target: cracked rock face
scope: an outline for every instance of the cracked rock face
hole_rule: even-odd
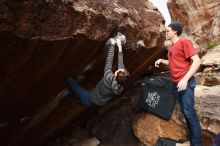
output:
[[[185,31],[190,35],[192,35],[195,39],[198,44],[206,48],[208,47],[208,43],[215,41],[219,42],[220,40],[220,18],[219,20],[220,11],[219,13],[220,5],[219,1],[207,0],[199,0],[201,1],[193,0],[169,0],[168,3],[168,8],[170,12],[172,20],[181,22],[184,26]]]
[[[220,53],[220,45],[219,45],[210,50],[201,58],[202,64],[201,63],[202,72],[200,72],[196,74],[197,80],[199,85],[209,86],[213,86],[218,85],[220,84],[220,71],[219,73],[220,67],[220,57],[219,59]]]
[[[70,96],[64,99],[55,97],[66,87],[65,80],[68,76],[72,76],[76,77],[85,74],[88,80],[82,85],[86,88],[92,88],[102,77],[106,48],[104,48],[105,42],[119,31],[126,35],[127,39],[124,51],[125,64],[131,74],[130,83],[137,79],[152,62],[160,55],[165,37],[163,25],[161,25],[162,15],[150,4],[143,0],[137,1],[128,0],[112,1],[89,0],[85,1],[69,0],[1,0],[0,3],[0,69],[0,78],[1,82],[0,87],[0,106],[1,131],[0,133],[5,141],[1,141],[1,145],[30,145],[42,143],[49,137],[60,131],[70,123],[77,125],[95,114],[96,109],[91,110],[91,114],[85,115],[82,113],[88,110],[78,105],[75,100]],[[141,39],[144,43],[146,48],[137,49],[136,44]],[[88,66],[92,66],[90,71],[85,73],[84,71]]]

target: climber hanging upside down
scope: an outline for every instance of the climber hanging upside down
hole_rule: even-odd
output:
[[[122,43],[123,45],[126,41],[126,40],[125,36],[120,33],[116,36],[117,37],[111,38],[107,41],[106,45],[108,49],[108,52],[105,65],[103,78],[101,79],[93,89],[89,90],[87,90],[80,86],[73,78],[69,77],[66,82],[68,86],[69,92],[73,95],[77,96],[80,100],[80,102],[84,105],[90,106],[93,105],[97,105],[101,106],[105,104],[109,101],[115,96],[121,94],[124,89],[126,82],[129,77],[129,73],[127,69],[126,70],[123,62]],[[114,54],[114,50],[116,43],[118,47],[118,69],[114,72],[112,72],[113,60]]]

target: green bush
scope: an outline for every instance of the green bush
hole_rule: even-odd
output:
[[[207,43],[207,49],[209,50],[220,44],[220,42],[216,41],[211,41]]]

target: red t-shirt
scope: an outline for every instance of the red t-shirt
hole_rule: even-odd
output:
[[[192,63],[190,58],[195,55],[197,54],[197,52],[193,45],[191,41],[183,38],[181,38],[181,39],[171,46],[169,47],[168,52],[168,56],[170,71],[171,77],[173,82],[177,84],[185,75],[188,71]]]

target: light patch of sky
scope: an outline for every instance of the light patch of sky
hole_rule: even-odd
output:
[[[152,2],[154,6],[158,8],[158,9],[162,14],[166,22],[165,26],[166,24],[166,26],[170,24],[171,23],[171,19],[167,6],[167,0],[150,0],[148,1]]]

